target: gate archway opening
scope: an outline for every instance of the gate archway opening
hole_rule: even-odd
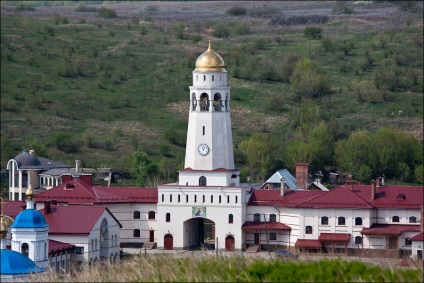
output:
[[[201,217],[196,217],[185,221],[183,224],[183,243],[184,249],[194,250],[199,249],[215,250],[215,222],[209,219]]]
[[[232,235],[228,235],[225,240],[225,251],[235,251],[235,240],[233,236]]]

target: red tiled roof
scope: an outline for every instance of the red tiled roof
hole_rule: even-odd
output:
[[[319,240],[322,242],[338,242],[347,243],[351,240],[350,239],[351,234],[345,233],[321,233],[319,236]]]
[[[280,190],[254,190],[249,201],[249,205],[256,206],[274,206],[290,207],[313,208],[390,208],[419,209],[424,202],[423,200],[424,192],[423,186],[389,186],[379,187],[376,191],[375,199],[371,199],[371,185],[354,185],[352,192],[344,186],[340,186],[330,191],[302,190],[285,190],[285,196],[280,196]],[[399,194],[403,194],[406,198],[402,199],[397,198]]]
[[[419,225],[415,225],[395,224],[374,224],[369,228],[363,228],[361,232],[362,234],[367,235],[400,235],[402,232],[407,231],[415,231],[419,233],[420,229]]]
[[[106,210],[114,217],[106,207],[102,206],[51,206],[51,213],[44,214],[44,209],[39,211],[45,215],[46,221],[50,226],[49,229],[49,234],[89,234],[93,227],[99,219],[104,211]],[[122,227],[118,220],[115,219],[121,227]]]
[[[57,241],[53,240],[49,240],[49,252],[48,250],[49,255],[53,253],[64,251],[75,248],[75,245],[70,244]]]
[[[280,195],[280,190],[266,190],[254,189],[252,195],[249,200],[249,205],[258,206],[272,206],[274,205],[288,207],[295,207],[299,204],[325,192],[313,190],[314,191],[301,190],[297,191],[291,190],[285,190],[285,195],[283,196]]]
[[[304,248],[314,249],[318,249],[322,248],[323,243],[319,240],[298,239],[297,239],[296,244],[295,242],[295,247]]]
[[[424,241],[424,232],[420,232],[422,233],[415,235],[415,236],[410,238],[411,241]]]
[[[6,215],[14,219],[15,219],[16,216],[22,211],[23,207],[26,207],[26,202],[24,201],[5,201],[4,208],[4,215]]]
[[[297,207],[308,208],[312,207],[327,208],[372,208],[372,206],[368,203],[360,196],[347,189],[343,187],[339,187],[319,195],[296,206]]]
[[[411,208],[415,209],[420,207],[424,202],[424,186],[411,186],[397,185],[381,186],[376,189],[376,193],[374,201],[371,198],[371,185],[353,185],[353,192],[360,196],[372,205],[377,208]],[[398,199],[398,195],[402,194],[406,197],[403,199]]]
[[[38,202],[55,199],[60,203],[86,203],[90,204],[117,203],[135,202],[140,203],[157,203],[158,197],[157,188],[125,187],[122,188],[118,187],[101,187],[95,186],[93,187],[78,179],[72,179],[70,181],[36,195],[34,199]]]
[[[290,227],[284,224],[277,222],[268,222],[266,223],[264,222],[247,221],[243,224],[242,229],[245,230],[286,230],[290,231],[291,229]]]

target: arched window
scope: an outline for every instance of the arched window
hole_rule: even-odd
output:
[[[134,211],[133,215],[133,219],[140,219],[140,211]]]
[[[199,186],[206,186],[207,184],[207,180],[205,176],[201,176],[199,179]]]
[[[197,195],[194,195],[194,201],[196,204],[197,200]]]
[[[259,213],[255,213],[254,216],[254,221],[256,222],[260,222],[260,214]]]
[[[338,217],[338,225],[345,225],[345,217]]]
[[[227,204],[231,203],[230,202],[230,196],[228,194],[227,199]]]
[[[400,218],[399,220],[399,216],[393,216],[392,218],[392,222],[399,222]]]
[[[186,203],[188,203],[189,199],[189,195],[187,193],[186,198]]]
[[[205,203],[205,195],[203,195],[202,198],[202,202]]]
[[[206,75],[204,75],[204,81],[206,81]]]
[[[138,229],[134,229],[133,232],[133,237],[135,238],[139,238],[140,236],[140,230]]]
[[[164,202],[164,194],[162,194],[162,202]]]
[[[356,236],[355,239],[355,244],[357,244],[358,245],[363,243],[363,238],[360,236]]]
[[[29,253],[29,247],[27,243],[23,243],[21,246],[21,253],[26,256],[28,257]]]
[[[44,259],[47,259],[48,257],[48,256],[47,241],[46,243],[45,241],[44,246]]]
[[[171,217],[170,214],[171,213],[166,213],[166,222],[170,222]]]
[[[205,135],[205,126],[203,126],[203,135]]]
[[[178,194],[178,203],[180,203],[180,194]]]
[[[235,202],[237,205],[238,201],[238,196],[235,196]]]
[[[214,75],[212,75],[212,81],[214,81]]]
[[[213,195],[211,195],[211,203],[213,203]]]
[[[218,93],[217,92],[214,96],[213,107],[214,105],[214,111],[221,111],[222,106],[221,105],[221,95]]]
[[[405,246],[409,246],[413,244],[412,243],[409,237],[408,237],[406,238],[405,239]]]
[[[98,248],[98,241],[99,240],[95,239],[95,250],[99,249]]]
[[[219,203],[221,203],[221,200],[222,198],[220,194],[219,199]]]
[[[306,226],[305,229],[305,234],[312,234],[312,226]]]
[[[94,245],[94,239],[92,239],[91,242],[91,250],[93,251],[95,246]]]
[[[329,221],[328,217],[324,216],[321,218],[321,225],[328,225],[328,219]]]
[[[362,218],[360,217],[356,217],[355,220],[355,225],[359,226],[362,225]]]
[[[202,93],[200,97],[200,111],[209,111],[209,97],[206,93]]]
[[[195,111],[196,110],[197,102],[195,93],[193,93],[192,96],[192,111]]]
[[[153,211],[149,211],[148,214],[148,219],[150,220],[154,220],[155,218],[155,212]]]
[[[274,214],[270,214],[269,218],[269,222],[276,222],[276,215]]]
[[[416,223],[417,222],[417,218],[415,216],[411,216],[410,218],[409,216],[409,223]]]
[[[228,221],[228,223],[233,223],[233,214],[229,214]]]
[[[269,240],[276,240],[276,233],[274,232],[270,232],[269,236]]]

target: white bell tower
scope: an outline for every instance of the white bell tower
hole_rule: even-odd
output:
[[[230,88],[227,83],[227,73],[224,62],[221,56],[214,52],[211,45],[211,41],[209,38],[209,46],[206,52],[199,56],[196,62],[196,68],[193,72],[193,84],[190,88],[190,99],[188,127],[186,148],[185,165],[183,170],[179,171],[179,185],[214,186],[238,186],[240,182],[239,179],[239,170],[234,170],[234,161],[232,137],[230,110]],[[209,29],[210,35],[213,30]]]

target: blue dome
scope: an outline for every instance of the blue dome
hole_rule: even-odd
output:
[[[26,256],[22,254],[12,250],[2,249],[1,252],[1,274],[26,274],[43,272],[44,269],[37,267],[33,261]]]
[[[25,209],[17,215],[14,222],[10,227],[13,228],[40,228],[47,227],[49,226],[46,221],[44,215],[38,211],[34,209]]]

